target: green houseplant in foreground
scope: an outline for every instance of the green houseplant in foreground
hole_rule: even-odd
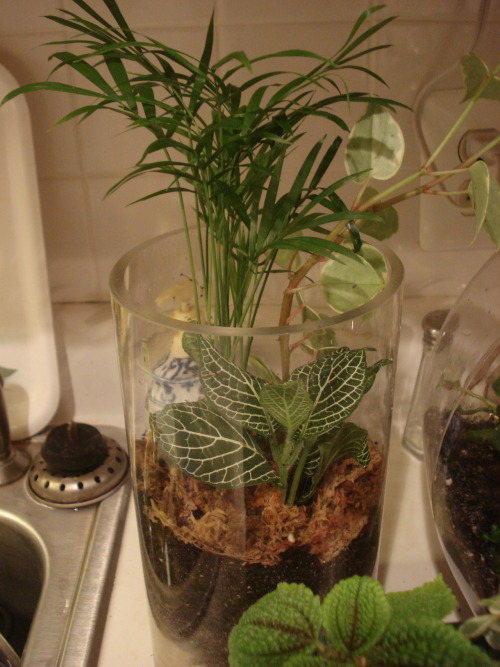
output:
[[[423,169],[377,194],[371,179],[389,179],[399,170],[404,150],[403,136],[391,113],[401,104],[347,88],[348,70],[359,70],[380,81],[380,77],[362,64],[362,57],[378,48],[367,41],[394,18],[375,20],[381,5],[362,12],[345,41],[331,57],[294,49],[252,58],[239,51],[213,62],[213,20],[210,24],[201,57],[197,59],[150,38],[133,34],[114,0],[102,0],[109,13],[103,16],[83,0],[72,0],[82,13],[65,10],[50,19],[72,31],[69,50],[54,52],[55,71],[68,66],[84,83],[74,87],[53,80],[21,87],[5,98],[40,89],[73,93],[88,101],[60,121],[84,120],[98,111],[114,111],[127,119],[130,127],[147,129],[152,137],[135,166],[113,189],[145,173],[163,174],[165,185],[142,199],[168,194],[178,197],[183,244],[171,234],[147,242],[117,262],[111,281],[145,574],[153,619],[157,661],[222,664],[227,634],[243,609],[281,581],[304,582],[323,595],[339,580],[351,574],[372,574],[376,556],[400,312],[402,269],[398,259],[378,242],[397,230],[396,202],[431,191],[452,174],[470,170],[477,223],[499,245],[498,185],[476,156],[444,173],[432,173],[432,161],[481,97],[499,99],[499,78],[475,54],[464,55],[465,108]],[[309,141],[305,121],[319,119],[329,130],[310,144],[288,187],[282,180],[293,150]],[[346,176],[332,182],[329,170],[346,135]],[[362,117],[350,130],[340,113],[362,103]],[[349,207],[339,193],[347,183],[360,183],[359,193]],[[422,177],[427,183],[412,187]]]
[[[409,591],[385,594],[380,584],[368,577],[354,576],[335,585],[322,602],[305,586],[298,584],[282,584],[247,610],[229,636],[229,662],[232,667],[278,667],[282,666],[319,667],[350,665],[391,667],[399,665],[453,667],[477,667],[497,664],[486,654],[464,637],[476,638],[498,623],[498,600],[485,601],[494,611],[478,620],[472,619],[463,624],[459,631],[440,620],[453,611],[457,601],[441,578]]]

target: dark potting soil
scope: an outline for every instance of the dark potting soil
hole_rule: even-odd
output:
[[[456,414],[451,421],[444,439],[440,456],[439,469],[433,487],[436,520],[446,549],[468,583],[480,599],[490,597],[498,592],[500,585],[500,545],[490,541],[492,526],[500,527],[500,451],[487,441],[477,441],[470,438],[469,433],[475,430],[491,428],[493,423],[484,420],[478,421]]]
[[[373,575],[377,554],[380,523],[379,503],[374,504],[369,512],[366,525],[336,556],[324,562],[305,547],[294,544],[283,553],[276,564],[249,563],[245,560],[203,549],[185,540],[179,539],[169,526],[153,518],[147,509],[161,500],[160,492],[169,473],[166,468],[159,465],[146,465],[147,470],[144,476],[144,447],[138,444],[137,478],[138,502],[141,525],[143,557],[148,595],[153,617],[160,632],[193,656],[192,664],[219,667],[227,664],[227,643],[229,633],[244,611],[262,596],[274,590],[279,582],[302,582],[322,597],[339,581],[354,574]],[[365,479],[379,489],[383,466],[380,460],[371,476],[369,472]],[[193,502],[188,496],[178,502]],[[356,504],[359,500],[353,494],[351,502]]]
[[[355,574],[373,574],[377,553],[379,529],[379,512],[374,512],[367,525],[358,537],[342,552],[328,563],[322,563],[314,556],[299,548],[289,550],[279,565],[267,566],[256,564],[247,565],[239,560],[206,552],[178,540],[168,528],[144,518],[150,538],[145,547],[149,553],[145,559],[148,595],[154,618],[161,631],[193,654],[194,664],[218,667],[227,664],[227,644],[229,632],[245,610],[262,596],[275,589],[279,582],[302,582],[322,598],[340,580]]]

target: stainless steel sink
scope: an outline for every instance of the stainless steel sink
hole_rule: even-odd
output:
[[[23,667],[77,667],[96,665],[97,659],[130,490],[128,481],[109,496],[95,504],[77,509],[49,507],[36,500],[28,489],[27,474],[16,481],[0,487],[0,629],[21,659]],[[40,437],[25,443],[12,446],[27,451],[35,461],[44,439]],[[98,427],[102,434],[121,444],[125,443],[124,430],[110,427]],[[5,657],[3,664],[0,650],[0,665],[9,664]]]

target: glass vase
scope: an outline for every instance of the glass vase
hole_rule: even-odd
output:
[[[392,407],[395,366],[400,324],[402,269],[399,259],[388,249],[381,248],[388,270],[387,285],[373,300],[345,314],[336,314],[325,305],[320,289],[307,289],[299,312],[287,327],[276,327],[287,276],[273,275],[264,295],[253,328],[229,328],[192,322],[192,304],[184,291],[189,284],[189,260],[181,234],[171,233],[146,242],[119,259],[111,274],[111,289],[144,574],[149,602],[156,665],[226,665],[228,633],[248,606],[282,582],[302,582],[322,596],[340,579],[356,574],[375,574]],[[357,434],[365,432],[364,457],[344,455],[323,457],[321,482],[312,455],[293,454],[300,427],[286,426],[295,436],[266,436],[258,416],[243,425],[232,409],[244,391],[238,381],[249,383],[261,396],[278,391],[283,367],[279,347],[284,343],[290,352],[290,382],[301,393],[304,387],[317,400],[310,375],[315,372],[326,393],[341,381],[331,370],[332,358],[362,359],[367,376],[355,402],[357,407],[347,420],[342,419],[326,433],[308,440],[321,444],[342,428]],[[278,450],[277,459],[290,462],[290,485],[284,490],[282,470],[272,460]],[[227,374],[237,377],[227,392],[219,390]],[[334,413],[326,405],[325,418],[328,423]],[[223,439],[224,453],[212,448]],[[201,351],[209,351],[210,366]],[[214,477],[213,461],[220,454]],[[325,367],[331,375],[324,380]]]
[[[500,445],[499,403],[500,397],[500,255],[497,251],[486,263],[467,286],[447,316],[429,359],[429,372],[426,377],[426,400],[423,409],[424,459],[434,518],[438,534],[450,567],[472,611],[482,613],[477,604],[480,599],[491,597],[499,591],[500,579]]]

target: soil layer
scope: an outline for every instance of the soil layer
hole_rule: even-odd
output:
[[[454,415],[443,441],[437,475],[433,487],[436,521],[445,547],[466,580],[479,598],[491,597],[498,592],[500,584],[499,562],[500,558],[500,545],[490,541],[492,526],[500,527],[500,450],[487,441],[478,441],[468,436],[471,432],[493,427],[491,423]]]
[[[154,457],[154,448],[149,446],[139,443],[136,466],[139,512],[141,518],[147,589],[152,612],[159,629],[177,643],[193,653],[193,664],[221,666],[227,662],[227,636],[245,609],[263,595],[275,589],[279,582],[301,582],[323,597],[337,581],[354,574],[373,574],[377,555],[380,523],[379,507],[383,481],[383,461],[378,449],[371,444],[371,463],[365,470],[351,459],[331,468],[313,501],[309,506],[289,507],[282,503],[279,490],[268,485],[235,489],[215,489],[190,478]]]

